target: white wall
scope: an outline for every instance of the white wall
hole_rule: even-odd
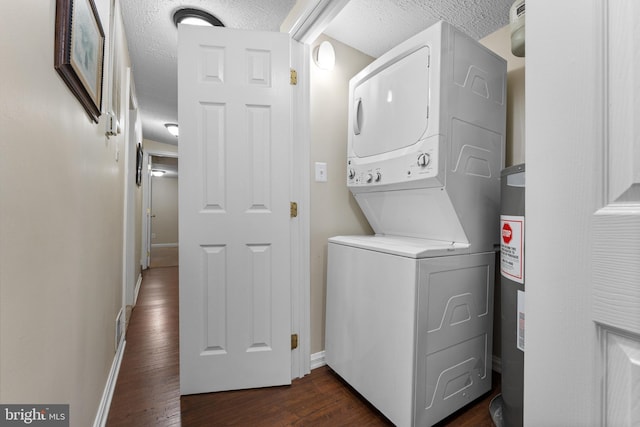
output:
[[[147,139],[143,139],[143,148],[145,152],[158,153],[175,153],[176,157],[178,154],[178,146],[176,145],[168,144],[155,141]]]
[[[336,67],[329,71],[321,70],[312,63],[310,67],[311,73],[310,100],[311,143],[310,152],[310,176],[311,222],[310,226],[311,242],[310,252],[311,258],[311,354],[324,350],[327,239],[332,236],[350,234],[371,234],[372,230],[346,185],[346,173],[348,94],[348,83],[351,78],[371,62],[372,58],[339,42],[322,35],[312,45],[312,49],[325,40],[330,40],[336,50]],[[315,182],[314,166],[315,162],[326,162],[328,166],[328,182]]]
[[[123,193],[123,160],[116,161],[116,152],[123,152],[124,133],[117,137],[106,139],[104,115],[95,125],[54,68],[55,1],[25,0],[17,2],[4,2],[0,15],[2,68],[0,82],[0,403],[69,403],[72,426],[88,426],[93,423],[115,352],[115,321],[122,302]],[[95,0],[107,40],[109,36],[109,0]],[[128,53],[123,52],[122,68],[129,66]],[[109,80],[105,74],[103,94]],[[110,68],[106,57],[105,70]]]
[[[178,177],[152,177],[152,214],[156,216],[152,219],[152,233],[151,244],[178,244]]]

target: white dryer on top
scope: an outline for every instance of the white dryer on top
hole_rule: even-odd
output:
[[[351,190],[376,234],[405,236],[468,244],[471,252],[492,250],[498,239],[499,182],[504,162],[506,103],[506,61],[445,22],[440,22],[396,47],[379,58],[351,79],[349,87],[349,116],[347,185]]]

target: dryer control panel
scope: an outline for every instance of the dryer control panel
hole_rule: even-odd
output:
[[[420,187],[433,187],[443,185],[437,178],[440,173],[440,163],[437,137],[418,142],[419,148],[414,147],[403,154],[390,159],[383,156],[372,156],[366,159],[355,157],[349,158],[347,162],[347,186],[356,191],[368,188],[380,190],[381,188],[401,184],[405,188],[407,183],[413,182]]]

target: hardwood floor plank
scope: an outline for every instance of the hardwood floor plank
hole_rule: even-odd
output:
[[[306,377],[294,380],[290,386],[201,394],[180,397],[179,382],[178,267],[151,268],[144,273],[138,302],[132,313],[127,335],[127,344],[106,426],[192,427],[211,426],[262,426],[266,427],[289,426],[339,427],[344,426],[390,426],[394,425],[327,366],[315,369]],[[436,426],[475,427],[493,426],[488,410],[490,399],[499,392],[500,376],[494,373],[492,392],[441,422]]]

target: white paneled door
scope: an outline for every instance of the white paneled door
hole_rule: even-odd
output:
[[[180,276],[180,372],[181,394],[187,394],[288,384],[291,380],[290,229],[290,173],[291,169],[289,39],[287,34],[271,32],[254,32],[217,28],[205,28],[181,25],[179,29],[178,70],[180,140],[179,144]]]
[[[592,317],[598,328],[598,348],[600,352],[596,373],[602,387],[597,397],[599,412],[597,422],[604,426],[640,426],[640,164],[640,27],[637,20],[640,15],[640,3],[636,0],[601,1],[597,2],[601,14],[603,61],[603,90],[604,100],[602,146],[600,163],[602,171],[602,198],[599,208],[592,217]]]
[[[640,4],[637,0],[568,0],[561,2],[543,0],[527,4],[527,124],[527,190],[526,341],[524,387],[524,426],[640,426],[640,27],[638,23]]]

